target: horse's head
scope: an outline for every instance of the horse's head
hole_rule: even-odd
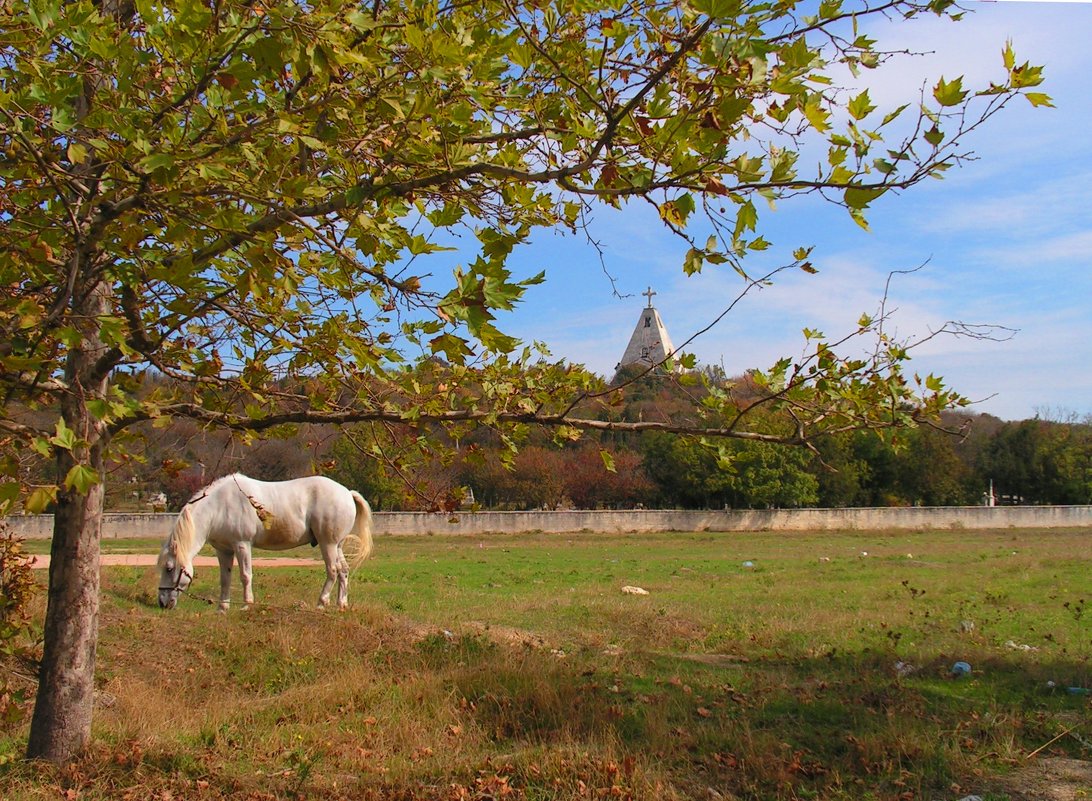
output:
[[[176,522],[174,528],[162,547],[158,562],[160,570],[158,594],[158,601],[161,608],[175,608],[180,594],[188,588],[193,578],[193,567],[190,546],[193,540],[194,527],[189,508],[185,507]]]

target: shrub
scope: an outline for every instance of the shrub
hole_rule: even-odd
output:
[[[28,655],[26,643],[31,627],[29,612],[29,603],[38,589],[32,573],[32,558],[23,552],[22,540],[10,532],[5,524],[0,521],[0,663],[11,664]],[[4,669],[0,674],[0,730],[10,727],[21,719],[29,702],[26,691],[12,686],[9,680],[10,672]]]

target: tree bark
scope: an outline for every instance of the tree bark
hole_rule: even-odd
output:
[[[37,694],[26,756],[57,762],[71,761],[88,743],[91,730],[100,592],[100,540],[104,497],[103,472],[105,450],[109,435],[104,425],[89,411],[88,402],[105,396],[108,380],[95,376],[95,362],[104,349],[99,333],[98,317],[108,312],[110,287],[102,282],[87,290],[75,317],[81,320],[82,343],[71,351],[64,373],[69,389],[62,403],[61,413],[66,425],[76,433],[79,443],[70,450],[57,448],[58,480],[63,481],[72,467],[81,464],[95,470],[100,479],[83,495],[75,488],[62,486],[58,494],[52,543],[48,598],[44,629],[44,649]]]
[[[103,488],[101,483],[82,496],[75,492],[62,492],[58,498],[51,551],[48,603],[44,631],[44,651],[40,670],[39,683],[27,750],[27,757],[65,763],[87,746],[91,731],[100,583],[99,552],[103,502]]]

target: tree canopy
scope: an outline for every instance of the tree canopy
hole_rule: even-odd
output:
[[[513,276],[506,258],[539,227],[580,227],[589,206],[639,201],[655,204],[664,225],[689,242],[684,271],[728,267],[747,277],[746,255],[771,246],[756,230],[761,203],[819,191],[863,224],[867,207],[882,195],[940,174],[966,156],[964,137],[1018,95],[1042,105],[1041,72],[1003,48],[996,83],[975,89],[948,75],[899,108],[878,109],[866,90],[839,85],[845,74],[881,68],[890,55],[860,29],[870,16],[960,15],[949,1],[827,0],[820,2],[545,0],[315,2],[13,0],[0,7],[0,337],[4,508],[58,506],[45,659],[30,753],[64,759],[86,740],[90,716],[89,683],[61,705],[50,671],[64,648],[81,650],[80,669],[93,672],[94,622],[75,616],[62,626],[57,608],[93,611],[104,461],[118,433],[136,422],[181,416],[241,431],[264,431],[292,423],[372,421],[546,425],[560,429],[676,429],[651,421],[619,421],[574,413],[612,395],[582,369],[550,363],[502,332],[497,320],[542,276]],[[807,332],[809,351],[754,375],[765,394],[742,408],[724,387],[705,395],[717,435],[798,444],[825,432],[909,424],[961,400],[937,378],[904,376],[908,344],[887,336],[883,315],[862,317],[857,335],[874,335],[872,355],[845,357],[820,332]],[[57,462],[55,482],[27,487],[20,462],[28,448]],[[449,277],[431,275],[427,259],[457,238],[466,259]],[[746,414],[756,406],[790,415],[788,432],[750,430]],[[61,733],[51,722],[64,709],[86,709],[86,720]],[[424,384],[405,365],[436,359],[438,379]],[[807,244],[795,249],[785,266],[812,271]],[[152,373],[175,381],[150,385]]]

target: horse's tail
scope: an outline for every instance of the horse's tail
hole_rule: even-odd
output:
[[[356,510],[355,524],[347,537],[357,540],[358,547],[349,560],[350,569],[356,569],[366,560],[372,551],[373,543],[371,526],[372,516],[371,508],[367,501],[356,491],[350,491]]]

